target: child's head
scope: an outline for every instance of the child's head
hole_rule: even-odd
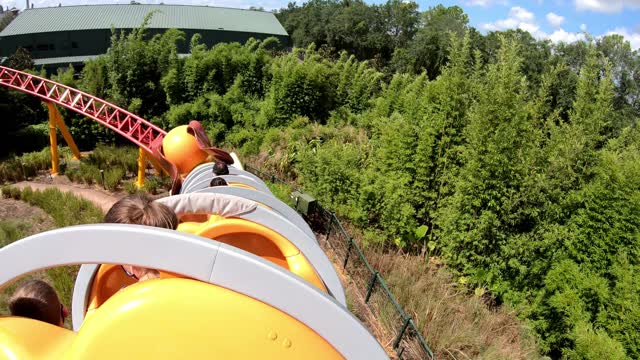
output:
[[[220,161],[216,161],[213,166],[212,172],[216,175],[218,176],[225,175],[229,175],[229,172],[228,167],[226,163]]]
[[[228,184],[223,178],[219,177],[214,177],[210,182],[210,187],[223,186],[227,186]]]
[[[107,213],[104,219],[104,223],[110,223],[133,224],[150,226],[175,230],[179,222],[177,216],[171,209],[164,205],[153,201],[149,196],[141,194],[130,195],[120,200],[113,205]]]
[[[136,194],[125,197],[114,204],[106,214],[104,220],[105,223],[133,224],[150,226],[175,230],[179,223],[178,218],[174,211],[163,204],[155,202],[149,196],[141,194]],[[159,277],[159,271],[152,269],[129,265],[121,265],[126,274],[140,281]]]
[[[14,293],[9,302],[9,308],[12,315],[31,318],[59,326],[63,326],[65,317],[68,315],[66,309],[61,303],[56,292],[50,285],[43,281],[37,280],[30,280],[19,287]]]

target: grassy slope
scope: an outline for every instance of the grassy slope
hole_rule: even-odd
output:
[[[368,247],[365,252],[372,266],[382,274],[394,294],[407,313],[412,317],[438,359],[540,359],[540,355],[533,335],[524,322],[518,319],[514,310],[504,307],[490,308],[481,294],[475,294],[456,282],[444,266],[432,263],[428,264],[422,257],[388,253]],[[387,300],[377,302],[375,292],[372,298],[374,314],[379,324],[369,325],[380,339],[393,339],[398,322],[395,312]],[[370,311],[354,305],[363,290],[348,286],[347,292],[349,308],[365,322],[370,322]],[[291,187],[285,184],[269,184],[269,189],[280,199],[291,204],[290,196]],[[414,343],[406,349],[403,357],[409,359],[418,357],[419,350],[410,348],[418,343]],[[348,230],[357,242],[361,242],[359,230],[347,225]]]
[[[91,223],[98,223],[102,221],[103,214],[99,209],[89,202],[68,193],[63,193],[53,189],[41,192],[28,189],[21,191],[15,188],[6,187],[2,188],[3,197],[9,197],[26,202],[43,210],[54,220],[52,228]],[[63,303],[70,307],[73,291],[73,286],[79,266],[64,266],[34,273],[3,289],[0,295],[0,314],[7,314],[6,302],[17,286],[25,280],[36,278],[46,280],[55,287]],[[7,221],[0,221],[0,246],[4,246],[14,241],[30,235],[31,225],[29,220],[11,220]],[[68,318],[65,326],[70,327],[70,319]]]

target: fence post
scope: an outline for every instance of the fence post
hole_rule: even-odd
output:
[[[394,349],[398,348],[399,345],[406,330],[409,325],[411,318],[407,316],[405,316],[402,328],[400,330],[394,342],[393,347]]]
[[[329,217],[328,228],[326,234],[326,239],[328,243],[329,241],[330,234],[331,232],[331,228],[333,221],[333,217],[331,212],[328,212],[330,216]]]
[[[365,299],[365,303],[369,303],[368,302],[371,296],[377,280],[379,275],[377,271],[375,271],[369,283],[366,296]]]
[[[352,240],[349,236],[348,241],[348,246],[343,264],[343,269],[346,269],[347,265],[350,255],[351,250],[353,245],[353,238]]]

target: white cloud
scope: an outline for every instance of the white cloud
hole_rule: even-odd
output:
[[[522,22],[531,22],[535,20],[535,15],[531,12],[521,7],[517,6],[516,7],[512,7],[510,11],[510,17],[511,17],[518,20]]]
[[[521,7],[514,7],[510,10],[508,18],[498,20],[492,23],[481,24],[481,28],[488,31],[496,31],[512,29],[519,29],[530,32],[536,39],[548,39],[555,43],[560,42],[573,42],[586,39],[583,33],[568,32],[560,27],[564,21],[564,17],[551,13],[546,15],[547,21],[556,27],[553,33],[549,34],[541,30],[540,26],[536,20],[535,15],[529,11]]]
[[[619,12],[626,8],[640,8],[640,0],[575,0],[575,3],[577,10],[585,11],[589,11],[611,13]]]
[[[588,28],[586,24],[585,25],[584,23],[580,25],[580,29],[582,32],[586,32]]]
[[[546,15],[546,18],[550,25],[554,27],[554,28],[558,28],[564,23],[565,19],[565,17],[559,15],[552,12],[551,12]]]
[[[546,34],[540,30],[540,26],[536,23],[535,16],[533,13],[521,7],[511,7],[508,18],[498,20],[492,23],[485,23],[480,25],[481,28],[488,31],[498,31],[512,29],[519,29],[530,32],[535,38],[542,38],[546,37]]]
[[[548,39],[555,43],[563,42],[570,43],[578,41],[585,40],[585,35],[581,33],[568,32],[563,29],[558,29],[548,36]]]
[[[640,33],[636,32],[632,32],[625,28],[617,28],[615,29],[610,31],[605,34],[606,35],[617,34],[622,35],[625,39],[625,40],[629,41],[632,49],[635,50],[640,49]]]
[[[474,6],[480,6],[485,7],[491,5],[492,1],[490,0],[469,0],[468,2],[467,0],[467,5]]]
[[[465,3],[470,6],[476,6],[487,7],[496,4],[505,6],[509,4],[508,0],[467,0]]]

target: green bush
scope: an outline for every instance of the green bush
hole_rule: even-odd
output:
[[[15,199],[24,201],[30,204],[41,208],[53,218],[56,226],[62,227],[81,224],[96,223],[101,223],[103,216],[102,211],[90,202],[74,195],[70,193],[61,192],[56,189],[47,189],[43,191],[34,191],[29,187],[22,190],[10,186],[2,188],[2,192],[4,196],[8,196]]]
[[[144,184],[142,189],[147,192],[154,195],[158,193],[158,189],[159,190],[161,185],[159,181],[158,181],[156,177],[147,177],[145,180]]]
[[[135,194],[140,192],[140,190],[136,184],[137,183],[133,180],[129,181],[125,181],[123,186],[125,191],[130,194]]]
[[[89,157],[88,162],[100,169],[106,170],[115,167],[119,167],[126,173],[134,173],[137,171],[138,159],[138,149],[130,146],[116,146],[99,144],[92,152]]]
[[[9,244],[25,236],[27,230],[31,225],[26,223],[10,220],[0,220],[0,248]]]
[[[20,156],[8,159],[0,163],[0,181],[5,182],[9,181],[14,182],[36,176],[41,171],[49,169],[51,166],[51,154],[49,148],[45,148],[37,152],[26,153]]]
[[[624,360],[628,359],[623,348],[622,344],[610,338],[605,331],[599,330],[593,330],[590,325],[581,323],[576,326],[575,335],[575,348],[566,350],[566,359],[571,360],[598,360],[602,359],[619,360]]]
[[[120,182],[124,177],[125,173],[123,169],[117,168],[111,168],[104,172],[105,183],[105,187],[109,190],[114,191],[117,189]]]
[[[100,170],[97,166],[91,164],[85,163],[80,163],[79,167],[77,171],[77,179],[89,185],[96,183],[102,183],[102,178]]]

